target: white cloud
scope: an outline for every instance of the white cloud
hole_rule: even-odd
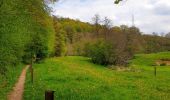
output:
[[[115,5],[114,2],[114,0],[60,0],[59,2],[55,3],[54,8],[54,14],[57,15],[65,17],[69,17],[75,19],[79,19],[83,21],[91,22],[91,20],[94,15],[95,14],[99,14],[102,18],[106,16],[113,20],[114,25],[122,25],[120,24],[132,25],[132,14],[134,14],[135,18],[135,25],[141,29],[141,31],[146,32],[144,33],[160,32],[165,32],[165,33],[170,31],[170,4],[169,0],[126,0],[120,4],[119,5]]]

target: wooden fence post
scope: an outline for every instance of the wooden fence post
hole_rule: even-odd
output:
[[[30,68],[31,80],[32,84],[33,82],[33,76],[34,78],[33,73],[33,58],[31,58],[31,63]]]
[[[48,90],[49,91],[45,91],[45,100],[54,100],[54,91]]]
[[[157,67],[155,65],[154,70],[154,74],[156,77],[157,73]]]

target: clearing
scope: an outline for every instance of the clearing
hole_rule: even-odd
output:
[[[119,71],[108,69],[107,67],[91,63],[89,58],[76,56],[65,57],[61,57],[48,59],[43,63],[34,65],[34,85],[31,84],[30,76],[28,73],[27,77],[24,95],[24,100],[44,100],[44,90],[55,90],[55,99],[58,100],[116,100],[168,100],[170,97],[170,66],[157,66],[157,77],[154,76],[154,67],[152,66],[156,60],[164,58],[170,58],[170,52],[163,52],[165,53],[147,54],[142,54],[136,55],[130,64],[130,68],[134,70]],[[135,70],[141,70],[139,71],[133,71]]]

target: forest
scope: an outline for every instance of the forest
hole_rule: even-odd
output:
[[[52,9],[49,5],[53,4],[53,2],[49,0],[0,0],[0,99],[5,100],[14,100],[8,98],[9,92],[13,90],[14,85],[17,81],[20,73],[25,65],[31,65],[34,69],[34,80],[35,84],[31,83],[30,75],[31,73],[27,71],[28,75],[26,75],[25,89],[22,99],[13,99],[16,100],[40,100],[44,98],[43,92],[47,89],[55,89],[56,91],[55,98],[62,100],[114,100],[112,99],[121,100],[126,99],[120,96],[124,95],[129,100],[161,100],[161,96],[165,96],[163,100],[167,100],[170,95],[168,82],[170,83],[168,74],[170,70],[169,68],[170,56],[170,32],[162,35],[156,33],[150,34],[144,33],[135,25],[127,26],[129,25],[122,25],[118,26],[113,24],[114,21],[106,16],[105,18],[101,18],[99,14],[95,14],[91,19],[91,22],[84,22],[78,19],[69,18],[56,16],[51,14]],[[157,79],[158,83],[154,83],[154,79],[150,76],[153,66],[157,66],[161,74],[159,77],[166,83],[161,85],[161,80]],[[135,91],[128,92],[128,87],[132,89],[134,84],[134,90],[138,91],[136,95],[132,95]],[[123,0],[113,0],[113,4],[119,4]],[[146,97],[140,96],[140,92],[144,92],[149,88],[145,95]],[[150,86],[147,82],[150,78],[154,85],[155,86]],[[155,61],[161,61],[159,60],[169,62],[159,64]],[[117,76],[118,82],[114,84],[116,81],[111,78]],[[132,82],[139,82],[142,81],[140,86]],[[126,70],[120,72],[113,69],[119,69]],[[151,90],[156,91],[151,93],[147,92]],[[165,66],[164,70],[163,68],[158,65]],[[65,84],[68,88],[63,88]],[[88,86],[92,86],[91,91]],[[107,93],[102,95],[102,91]],[[73,86],[72,84],[77,85],[81,86]],[[113,97],[112,93],[116,93]],[[159,83],[160,87],[156,85]],[[77,91],[81,92],[79,95]],[[119,88],[113,88],[117,86]],[[142,85],[144,88],[142,91]]]
[[[98,18],[100,18],[100,16],[99,15],[95,15],[93,19],[93,24],[81,22],[80,21],[67,18],[58,18],[54,16],[54,26],[56,34],[55,51],[55,56],[83,56],[92,58],[92,62],[104,65],[124,65],[128,64],[128,61],[133,58],[134,54],[145,53],[153,53],[166,51],[170,51],[170,40],[168,36],[168,34],[164,36],[160,36],[157,34],[150,35],[144,34],[140,31],[140,29],[134,26],[130,26],[130,27],[125,25],[117,26],[113,26],[112,28],[111,21],[111,20],[106,17],[103,20]],[[103,24],[99,24],[99,20],[102,20]]]

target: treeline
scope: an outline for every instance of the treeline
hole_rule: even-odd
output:
[[[53,22],[52,18],[49,13],[49,9],[46,5],[46,3],[42,0],[1,0],[0,11],[0,73],[5,75],[5,71],[10,67],[16,66],[17,64],[21,62],[30,63],[31,60],[34,56],[35,60],[37,58],[40,60],[50,55],[54,55],[54,51],[55,33],[53,26]]]
[[[78,20],[75,20],[67,18],[60,18],[53,16],[54,26],[55,32],[56,32],[55,36],[56,34],[55,51],[56,49],[55,55],[58,56],[72,55],[76,55],[74,49],[74,45],[82,39],[86,34],[91,33],[92,33],[93,27],[91,24],[82,22]]]
[[[106,65],[110,64],[115,65],[127,65],[129,61],[129,60],[133,58],[134,54],[139,53],[149,53],[166,51],[170,51],[170,39],[167,38],[169,37],[164,37],[153,35],[145,35],[136,27],[135,26],[129,27],[125,25],[117,26],[112,26],[111,21],[111,20],[106,17],[101,21],[100,17],[97,14],[93,19],[94,24],[85,23],[78,21],[66,18],[59,18],[55,17],[54,20],[55,24],[56,36],[56,56],[72,55],[76,55],[85,56],[92,58],[92,61],[95,63]],[[83,31],[79,31],[77,30],[82,30],[84,29],[88,29]]]
[[[144,44],[145,49],[145,53],[153,53],[165,51],[170,51],[170,37],[168,37],[168,34],[166,35],[163,37],[164,36],[152,35],[143,35],[143,39],[145,40],[145,46]]]
[[[52,56],[62,56],[73,55],[86,56],[91,57],[93,62],[95,63],[107,65],[109,64],[120,65],[124,65],[128,64],[129,59],[131,59],[135,53],[150,53],[155,52],[166,51],[170,50],[170,45],[169,34],[166,35],[166,37],[162,37],[153,35],[143,35],[137,27],[129,27],[124,25],[120,26],[112,26],[111,20],[106,17],[102,20],[97,14],[93,19],[93,24],[83,22],[67,18],[60,18],[53,16],[51,16],[49,7],[45,1],[51,2],[48,0],[1,0],[0,5],[0,74],[5,74],[5,72],[9,67],[13,67],[22,62],[29,64],[32,59],[36,61],[40,61],[47,57]]]

